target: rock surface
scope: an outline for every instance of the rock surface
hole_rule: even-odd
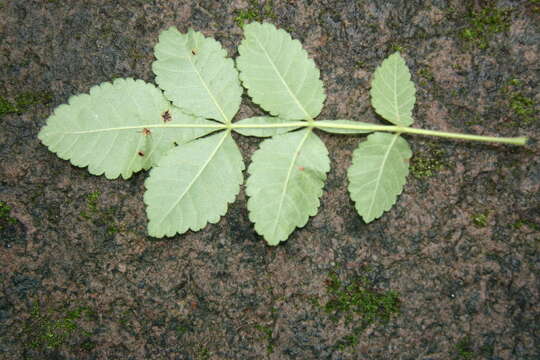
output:
[[[540,161],[538,143],[523,148],[408,137],[415,154],[408,182],[394,209],[367,226],[355,212],[346,189],[346,170],[360,137],[320,134],[329,149],[332,164],[318,214],[279,247],[268,247],[249,224],[244,191],[219,223],[197,232],[160,240],[147,237],[143,193],[144,172],[125,180],[107,181],[58,158],[37,141],[37,133],[55,107],[66,102],[70,95],[87,92],[91,86],[118,77],[133,77],[152,82],[152,50],[160,31],[174,25],[185,32],[190,26],[220,41],[233,58],[242,36],[241,21],[262,20],[273,22],[299,39],[320,68],[328,97],[320,118],[345,118],[379,123],[369,104],[369,83],[375,67],[389,54],[399,49],[409,65],[418,92],[414,126],[458,132],[538,138],[539,5],[534,1],[442,1],[438,0],[346,1],[177,1],[155,0],[84,1],[0,0],[0,109],[0,206],[0,359],[505,359],[538,359],[540,200]],[[358,328],[369,315],[329,309],[329,300],[350,300],[349,294],[336,295],[329,283],[333,275],[347,285],[362,276],[364,295],[399,293],[399,314],[378,314],[377,320]],[[247,163],[260,140],[237,137]],[[237,119],[261,113],[246,95]]]

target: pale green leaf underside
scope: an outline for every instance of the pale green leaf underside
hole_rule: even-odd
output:
[[[277,245],[280,241],[285,241],[295,228],[305,226],[310,216],[316,215],[326,175],[330,168],[327,149],[322,141],[309,129],[298,131],[276,136],[261,143],[260,149],[255,152],[252,158],[252,162],[248,170],[250,175],[247,181],[246,192],[249,197],[248,203],[249,217],[255,225],[255,230],[271,245]]]
[[[404,126],[408,126],[413,123],[412,112],[415,102],[415,88],[414,83],[410,80],[411,76],[408,68],[403,58],[396,52],[383,61],[381,65],[375,71],[370,92],[372,105],[377,113],[387,120],[397,125]]]
[[[269,137],[281,134],[297,129],[297,127],[273,127],[271,128],[234,128],[234,132],[235,131],[240,134],[245,136],[264,137]],[[272,125],[283,124],[291,121],[289,120],[285,120],[280,118],[267,116],[260,116],[256,117],[247,118],[234,123],[237,125]]]
[[[176,28],[172,27],[160,34],[159,41],[155,47],[155,55],[157,59],[152,65],[153,71],[156,75],[156,82],[173,104],[190,114],[226,123],[230,122],[238,110],[240,105],[242,92],[233,60],[226,57],[227,53],[215,39],[205,37],[200,33],[190,29],[187,34],[182,34]]]
[[[357,121],[349,120],[320,120],[315,123],[319,125],[328,125],[328,127],[322,126],[316,128],[329,133],[342,134],[360,134],[369,133],[373,131],[371,130],[349,129],[333,128],[329,126],[334,125],[349,125],[353,126],[360,125],[373,125],[371,124]]]
[[[183,233],[190,229],[194,231],[200,230],[209,223],[215,223],[226,213],[228,204],[233,202],[239,192],[243,177],[242,173],[244,166],[242,156],[229,131],[216,134],[181,145],[172,150],[154,167],[145,183],[146,191],[144,197],[144,201],[147,206],[148,226],[148,234],[155,237],[172,236],[177,233]]]
[[[135,172],[149,168],[159,160],[163,154],[174,146],[174,142],[181,143],[206,134],[210,129],[199,129],[157,128],[152,126],[162,126],[183,123],[203,124],[211,122],[186,115],[175,108],[170,108],[170,104],[156,87],[141,80],[128,79],[116,79],[113,83],[106,82],[91,88],[89,94],[83,94],[71,97],[68,104],[59,105],[48,119],[37,137],[53,152],[63,159],[70,160],[72,164],[81,167],[87,166],[90,173],[96,175],[104,174],[109,180],[121,176],[127,179]],[[165,122],[162,117],[166,110],[171,114],[171,121]],[[145,126],[150,130],[150,134],[144,132]]]
[[[353,154],[352,164],[348,170],[349,186],[349,191],[357,211],[367,223],[379,217],[393,206],[398,196],[402,191],[409,171],[409,160],[412,154],[407,142],[397,134],[377,133],[368,136],[367,140],[361,143]]]
[[[240,77],[249,94],[258,105],[275,116],[290,120],[313,119],[320,113],[325,99],[324,90],[319,71],[314,62],[307,54],[298,40],[293,40],[287,32],[267,23],[262,24],[254,22],[244,26],[244,37],[238,49],[240,55],[237,59],[237,65],[240,71]]]

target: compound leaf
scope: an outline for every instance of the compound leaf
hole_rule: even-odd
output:
[[[304,226],[307,222],[309,217],[316,214],[326,175],[330,168],[327,149],[322,141],[309,129],[305,129],[276,136],[263,142],[252,158],[252,162],[248,170],[250,176],[247,181],[246,193],[249,197],[248,206],[250,220],[255,223],[255,230],[271,245],[277,245],[280,241],[285,241],[295,228]]]
[[[164,90],[166,97],[183,110],[190,114],[219,121],[225,123],[229,123],[238,110],[240,105],[242,92],[233,60],[226,57],[227,53],[215,39],[205,37],[200,33],[191,29],[185,34],[180,33],[176,28],[172,27],[160,34],[159,41],[155,47],[155,56],[157,60],[151,65],[156,77],[156,81],[160,88]]]
[[[373,131],[371,130],[350,129],[342,128],[333,128],[332,125],[351,125],[353,126],[365,124],[366,125],[374,125],[372,124],[355,121],[349,120],[320,120],[315,123],[320,126],[316,127],[321,130],[329,133],[342,134],[358,134],[369,133]]]
[[[128,79],[116,79],[113,83],[106,82],[91,88],[90,93],[72,96],[67,104],[60,105],[48,119],[38,136],[42,143],[61,158],[70,161],[74,165],[81,167],[87,166],[90,173],[96,175],[104,174],[109,180],[121,176],[126,179],[139,170],[149,168],[157,162],[163,154],[174,146],[174,142],[183,143],[214,130],[212,128],[190,129],[164,128],[165,125],[172,126],[179,124],[212,124],[209,121],[184,114],[176,108],[172,108],[159,89],[141,80]]]
[[[325,99],[324,90],[319,71],[314,62],[307,54],[298,40],[293,40],[287,32],[267,23],[262,24],[254,22],[244,26],[245,39],[241,43],[238,49],[240,55],[237,59],[237,65],[240,71],[240,77],[249,94],[257,104],[273,115],[282,118],[292,120],[313,119],[320,113]]]
[[[183,233],[190,229],[194,231],[200,230],[208,223],[216,223],[226,212],[228,204],[233,202],[239,191],[243,178],[242,173],[244,166],[242,156],[229,132],[222,132],[178,146],[165,155],[152,171],[145,183],[146,191],[144,197],[144,201],[147,206],[148,226],[148,234],[155,237],[172,236],[176,233]]]
[[[374,133],[368,136],[367,140],[361,143],[353,153],[352,164],[348,171],[349,184],[348,188],[357,211],[367,223],[379,217],[393,206],[405,183],[409,170],[409,161],[412,153],[406,141],[397,134]]]
[[[404,126],[408,126],[413,123],[412,112],[415,101],[415,88],[414,83],[410,80],[411,76],[408,68],[403,58],[396,52],[383,61],[381,65],[376,69],[372,83],[372,87],[370,92],[372,105],[377,113],[387,120],[397,125]]]
[[[270,137],[276,135],[282,134],[293,130],[298,127],[283,127],[261,128],[247,128],[234,128],[235,131],[240,134],[245,136],[264,137]],[[291,121],[275,117],[265,116],[258,117],[247,118],[234,123],[240,125],[273,125],[286,123]]]

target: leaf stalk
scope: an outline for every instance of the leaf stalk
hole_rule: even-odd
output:
[[[265,128],[304,127],[318,128],[322,129],[326,128],[356,130],[377,131],[404,133],[455,139],[471,141],[502,143],[522,146],[526,145],[528,141],[528,137],[501,137],[477,135],[430,130],[407,127],[388,125],[366,124],[367,123],[357,124],[329,124],[328,122],[322,123],[316,121],[312,122],[298,121],[293,121],[277,124],[231,124],[231,128]]]

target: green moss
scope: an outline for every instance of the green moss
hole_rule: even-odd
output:
[[[0,230],[3,230],[4,226],[10,224],[14,224],[18,221],[10,216],[11,208],[8,204],[2,201],[0,201]]]
[[[531,13],[538,14],[540,14],[540,0],[529,0],[529,2]]]
[[[87,195],[86,200],[86,210],[80,212],[80,216],[87,220],[93,220],[102,223],[106,225],[106,233],[109,235],[114,235],[117,233],[121,232],[121,228],[116,224],[116,222],[113,209],[102,210],[98,208],[98,202],[101,195],[100,191],[95,191]]]
[[[472,345],[471,341],[469,337],[465,337],[462,339],[455,345],[455,349],[456,355],[455,359],[464,360],[469,360],[474,358],[475,354],[473,350],[472,349]]]
[[[30,109],[33,105],[45,104],[50,102],[52,98],[52,94],[49,92],[23,92],[16,96],[14,103],[13,103],[2,97],[0,97],[0,116],[11,113],[23,113]]]
[[[86,339],[81,345],[81,349],[89,352],[93,350],[96,346],[97,344],[91,340],[90,339]]]
[[[490,215],[486,212],[487,213],[481,213],[473,214],[471,218],[473,225],[479,228],[486,227],[487,225],[488,219],[488,215]]]
[[[513,95],[510,100],[510,108],[520,117],[527,122],[532,122],[533,118],[532,114],[533,115],[535,111],[535,103],[533,99],[518,93]]]
[[[434,76],[432,72],[429,68],[420,68],[422,69],[418,70],[417,74],[422,77],[429,81],[433,81],[434,80]]]
[[[207,347],[202,345],[198,345],[195,351],[195,359],[198,360],[208,360],[212,354]]]
[[[263,335],[263,340],[267,341],[267,353],[271,355],[274,351],[274,346],[272,336],[273,331],[270,327],[262,325],[255,325],[255,329],[262,333]]]
[[[391,51],[394,52],[403,52],[405,49],[406,48],[402,45],[395,43],[391,45]]]
[[[235,23],[241,28],[247,23],[254,21],[262,22],[264,19],[275,21],[277,17],[273,9],[273,0],[269,0],[265,1],[261,4],[256,0],[249,0],[247,8],[236,11],[236,16],[234,19]]]
[[[66,309],[51,310],[44,312],[42,311],[39,302],[36,301],[33,307],[30,318],[26,323],[24,329],[24,333],[28,339],[30,347],[43,350],[48,349],[55,349],[65,344],[72,336],[77,335],[89,336],[90,334],[79,327],[78,321],[85,317],[89,319],[93,318],[95,314],[89,307],[80,306],[72,310]]]
[[[3,97],[0,96],[0,117],[6,114],[13,113],[17,112],[17,109],[13,104]]]
[[[508,99],[508,111],[512,114],[516,121],[513,122],[512,125],[519,125],[523,124],[528,125],[533,123],[536,119],[536,108],[537,104],[532,96],[527,96],[524,91],[525,91],[523,82],[516,78],[514,78],[507,81],[505,86],[501,90],[502,94]]]
[[[434,76],[430,69],[428,68],[422,68],[417,71],[418,76],[422,77],[421,78],[419,82],[419,85],[423,87],[426,87],[428,84],[428,82],[432,82],[434,80]]]
[[[509,18],[511,11],[510,9],[500,9],[494,6],[490,6],[478,11],[471,11],[468,17],[468,27],[461,32],[461,37],[468,42],[481,49],[485,49],[488,48],[490,39],[494,34],[506,31],[509,28],[510,24]]]
[[[342,338],[336,345],[341,350],[357,344],[360,336],[367,327],[374,323],[385,323],[400,312],[400,305],[399,294],[394,291],[390,291],[382,292],[375,288],[366,276],[358,276],[349,281],[342,281],[338,276],[336,272],[330,272],[326,281],[326,285],[327,295],[331,298],[321,307],[335,322],[344,317],[346,324],[350,323],[354,320],[355,325],[352,330],[351,333]]]
[[[99,191],[95,191],[87,195],[86,200],[87,206],[87,210],[80,213],[81,216],[87,220],[98,213],[97,207],[97,203],[101,194]]]
[[[443,149],[437,144],[433,143],[433,144],[428,145],[427,151],[417,152],[411,160],[410,169],[411,176],[412,175],[418,179],[430,177],[434,176],[438,172],[448,166],[445,160],[445,153]]]
[[[189,331],[189,326],[185,325],[186,324],[182,324],[175,327],[175,331],[179,337],[183,335]]]
[[[512,224],[512,227],[517,230],[523,227],[523,226],[527,226],[536,231],[540,231],[540,225],[531,221],[522,219],[520,219],[518,220]]]
[[[50,102],[52,98],[52,94],[48,92],[25,92],[18,95],[15,100],[15,105],[17,109],[17,112],[22,113],[28,110],[31,106],[42,104],[46,104]]]

